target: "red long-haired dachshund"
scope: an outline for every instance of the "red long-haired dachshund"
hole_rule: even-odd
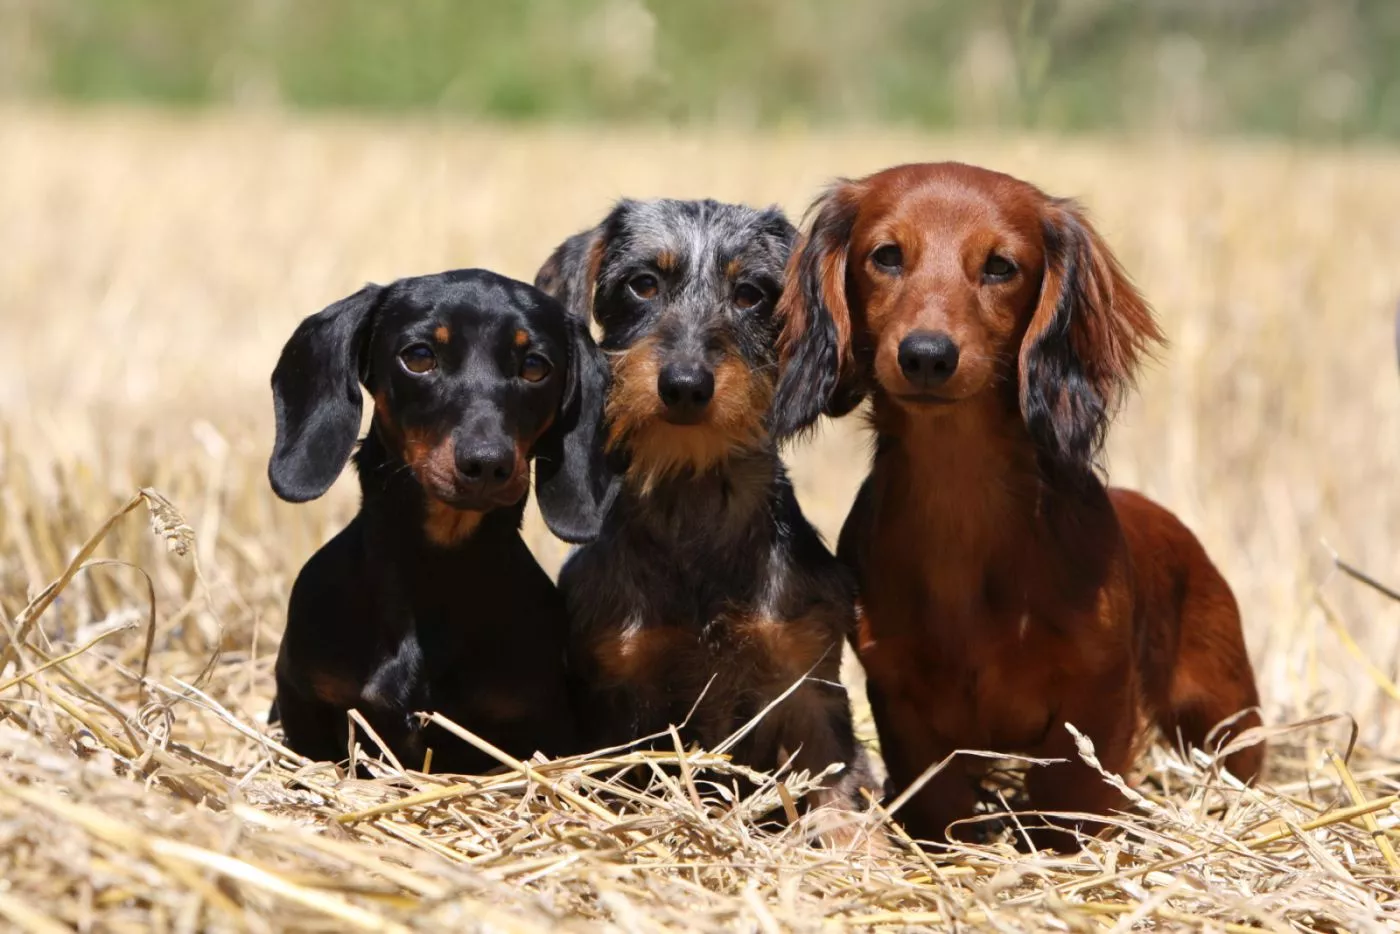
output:
[[[814,205],[814,223],[791,262],[782,301],[783,370],[774,406],[779,436],[800,431],[823,414],[842,416],[869,394],[876,441],[872,467],[841,533],[838,555],[856,571],[862,596],[856,647],[869,675],[870,698],[892,782],[902,788],[957,748],[1015,751],[1065,762],[1029,769],[1025,790],[1037,811],[1104,814],[1122,803],[1120,794],[1082,761],[1067,723],[1091,737],[1102,765],[1119,774],[1131,765],[1149,720],[1170,740],[1203,747],[1259,724],[1256,690],[1233,594],[1192,533],[1171,513],[1134,492],[1105,488],[1094,470],[1109,418],[1145,352],[1163,339],[1147,304],[1077,206],[1008,176],[964,164],[910,164],[837,185]],[[916,836],[941,840],[950,823],[973,814],[978,786],[971,765],[958,759],[909,800],[903,819]],[[1102,830],[1102,823],[1061,815],[1031,829],[1029,842],[1062,850],[1078,849],[1081,833]],[[1224,763],[1235,776],[1252,781],[1262,766],[1262,745],[1232,752]]]

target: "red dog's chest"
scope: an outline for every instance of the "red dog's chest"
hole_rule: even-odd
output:
[[[924,734],[924,742],[934,746],[988,749],[1007,752],[1032,750],[1043,738],[1065,687],[1056,659],[1064,655],[1065,646],[1030,620],[1006,625],[990,617],[977,622],[945,620],[942,633],[937,618],[917,620],[924,625],[909,628],[911,620],[887,617],[905,615],[876,609],[861,612],[858,646],[859,656],[891,719],[906,725],[900,732],[914,731]],[[969,631],[981,630],[977,638],[958,640],[951,636]]]

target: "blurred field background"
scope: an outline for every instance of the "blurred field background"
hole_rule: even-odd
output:
[[[247,925],[378,929],[208,861],[179,869],[148,840],[180,831],[301,887],[406,920],[435,878],[480,913],[493,898],[515,898],[521,928],[563,915],[626,927],[815,928],[844,910],[958,918],[961,893],[992,918],[997,892],[1034,890],[1050,869],[1000,858],[922,895],[903,869],[829,890],[731,874],[625,885],[596,867],[575,876],[570,847],[516,872],[474,852],[538,832],[539,803],[488,819],[475,811],[351,835],[330,821],[335,852],[307,842],[330,816],[400,795],[390,787],[318,776],[311,801],[291,788],[289,758],[233,724],[261,724],[289,585],[304,559],[354,513],[356,493],[349,475],[323,501],[295,508],[275,501],[263,475],[272,435],[268,374],[295,322],[369,281],[472,265],[528,279],[558,240],[594,222],[619,195],[705,197],[784,205],[795,218],[827,180],[909,160],[961,159],[996,167],[1081,199],[1156,307],[1171,341],[1110,434],[1110,476],[1174,507],[1203,539],[1240,596],[1269,724],[1343,713],[1281,740],[1274,790],[1199,838],[1351,804],[1325,751],[1345,751],[1354,722],[1364,795],[1393,795],[1400,775],[1400,614],[1395,603],[1333,571],[1329,547],[1383,581],[1400,584],[1400,383],[1392,331],[1400,278],[1400,62],[1400,6],[1388,3],[952,3],[576,3],[482,4],[11,2],[0,12],[0,416],[0,610],[7,644],[32,622],[20,660],[0,674],[0,850],[9,852],[0,918],[35,931],[34,910],[88,930],[221,927],[228,879]],[[1262,929],[1383,923],[1397,865],[1350,824],[1250,864],[1247,878],[1201,869],[1188,899]],[[833,539],[864,469],[865,441],[855,419],[831,426],[790,457],[805,509]],[[121,560],[79,573],[40,618],[28,608],[109,514],[143,486],[158,488],[186,518],[201,573],[134,518],[120,520],[94,554]],[[1151,766],[1178,783],[1179,806],[1204,821],[1208,780],[1162,757]],[[349,846],[378,846],[419,875],[405,882]],[[532,516],[527,537],[550,570],[564,554]],[[157,605],[148,679],[139,682],[148,591]],[[1153,843],[1165,857],[1198,844],[1180,828]],[[249,805],[291,822],[250,832]],[[798,856],[755,855],[729,839],[760,866],[790,865]],[[1153,899],[1126,884],[1111,896],[1123,904]],[[1145,916],[1170,927],[1164,895]],[[453,819],[488,827],[476,845]]]
[[[422,0],[396,5],[369,0],[9,0],[0,7],[0,91],[90,101],[140,100],[187,106],[212,104],[414,111],[501,119],[606,120],[813,126],[860,122],[932,127],[1017,127],[1069,131],[1129,129],[1266,134],[1329,139],[1400,136],[1400,8],[1390,0],[981,0],[708,0],[528,0]]]

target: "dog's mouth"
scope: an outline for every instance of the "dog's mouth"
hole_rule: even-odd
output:
[[[522,488],[518,493],[499,493],[486,496],[469,494],[432,495],[434,499],[439,503],[454,510],[466,512],[485,512],[514,505],[524,496],[525,492]]]
[[[901,393],[890,395],[898,404],[909,407],[918,408],[933,408],[953,405],[963,400],[956,398],[951,398],[932,393]]]
[[[487,489],[483,489],[459,482],[454,478],[443,478],[433,475],[420,475],[418,479],[423,489],[432,500],[454,511],[480,513],[516,505],[528,492],[529,474],[528,470],[519,470],[503,484]]]
[[[659,418],[667,424],[679,427],[699,426],[707,422],[708,410],[690,411],[664,410]]]

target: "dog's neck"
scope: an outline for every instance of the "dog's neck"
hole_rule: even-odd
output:
[[[362,494],[362,510],[370,522],[384,531],[390,539],[406,550],[405,560],[416,560],[425,554],[437,557],[465,554],[500,541],[500,535],[518,535],[526,498],[514,505],[484,512],[475,512],[455,509],[429,496],[400,455],[382,441],[377,425],[373,425],[354,456]]]
[[[956,641],[969,625],[979,629],[995,618],[1024,619],[1041,602],[1085,599],[1102,580],[1114,550],[1117,523],[1104,486],[1094,477],[1069,477],[1045,462],[1013,404],[990,393],[938,412],[907,412],[876,396],[871,419],[878,436],[867,520],[882,533],[866,540],[863,576],[886,573],[922,592],[922,604],[935,610],[893,624],[922,626],[935,620],[940,639]]]
[[[660,542],[682,540],[695,544],[707,539],[720,547],[753,532],[761,525],[775,486],[784,476],[775,446],[766,444],[760,447],[736,449],[701,473],[685,469],[646,482],[626,477],[612,511],[619,523],[637,523]]]
[[[907,410],[879,395],[875,397],[870,420],[877,437],[873,492],[883,521],[912,522],[928,529],[922,540],[942,552],[941,541],[963,561],[986,562],[1003,539],[1032,535],[1047,489],[1034,446],[1017,413],[1008,413],[1006,402],[993,393],[985,393],[941,410]]]

